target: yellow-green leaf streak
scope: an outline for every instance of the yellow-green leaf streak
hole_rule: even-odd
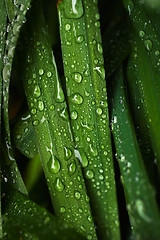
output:
[[[89,194],[99,239],[120,239],[118,219],[117,203],[112,154],[110,135],[107,101],[106,85],[105,80],[105,72],[103,64],[103,53],[101,41],[100,25],[97,1],[93,0],[81,1],[64,0],[58,4],[59,21],[61,41],[67,93],[68,97],[69,107],[74,136],[78,148],[81,152],[77,156],[82,164],[84,175],[86,179],[87,189]],[[84,150],[82,154],[81,148]]]
[[[58,75],[56,66],[49,40],[49,36],[47,32],[47,28],[41,7],[37,2],[35,2],[28,20],[27,30],[24,35],[26,38],[23,45],[26,46],[27,55],[25,57],[25,62],[23,71],[24,85],[32,120],[33,126],[35,130],[35,135],[37,143],[37,147],[40,154],[44,172],[46,177],[55,213],[62,219],[68,222],[74,226],[76,230],[84,235],[89,239],[97,239],[91,213],[80,164],[74,153],[74,148],[75,148],[71,131],[65,99]],[[29,34],[27,39],[27,33]]]

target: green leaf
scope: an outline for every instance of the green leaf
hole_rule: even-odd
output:
[[[50,240],[54,239],[56,240],[60,239],[65,240],[80,240],[85,239],[67,224],[51,214],[41,207],[19,192],[9,188],[9,192],[5,198],[5,207],[4,222],[3,226],[4,230],[4,240],[22,239],[43,240],[45,239]]]
[[[40,154],[43,168],[49,189],[53,205],[56,215],[70,223],[80,232],[91,238],[96,239],[96,235],[84,182],[79,161],[75,156],[75,147],[68,117],[68,113],[64,95],[59,78],[55,61],[50,44],[47,28],[41,7],[38,2],[35,2],[28,18],[28,23],[25,31],[22,37],[25,48],[26,54],[20,61],[23,62],[23,76],[24,86],[30,111],[37,144],[37,148]]]
[[[107,97],[106,90],[105,73],[103,61],[103,52],[100,29],[100,16],[98,10],[97,1],[93,1],[89,0],[85,1],[77,1],[77,5],[75,16],[69,15],[66,14],[66,6],[68,6],[70,10],[76,2],[76,1],[73,1],[64,0],[59,2],[58,7],[60,31],[61,42],[67,93],[68,99],[68,103],[73,131],[74,136],[80,155],[77,155],[82,163],[83,170],[88,193],[90,197],[92,210],[97,228],[97,231],[99,239],[113,239],[115,240],[120,238],[119,229],[119,225],[116,194],[111,142],[110,137],[109,121],[107,105]]]
[[[124,83],[124,79],[122,67],[112,76],[111,82],[111,86],[110,90],[111,94],[111,105],[112,129],[116,150],[117,158],[120,169],[121,174],[121,178],[124,189],[128,212],[132,228],[133,234],[133,239],[150,239],[150,235],[155,240],[160,238],[160,234],[159,230],[160,224],[160,219],[159,210],[157,205],[155,196],[155,192],[149,181],[146,173],[141,155],[136,137],[134,128],[131,117],[130,110],[128,106],[125,88]]]

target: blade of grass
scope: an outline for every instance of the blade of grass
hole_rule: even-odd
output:
[[[113,239],[115,240],[120,238],[119,231],[119,225],[116,194],[111,144],[108,114],[105,76],[105,72],[103,64],[103,51],[101,41],[100,25],[97,1],[78,1],[64,0],[59,2],[58,6],[60,33],[66,85],[71,121],[75,140],[80,154],[80,160],[82,164],[87,189],[90,199],[99,239]]]
[[[73,140],[63,91],[60,83],[54,58],[50,44],[46,23],[45,23],[42,9],[38,2],[35,2],[28,18],[28,23],[26,27],[26,31],[23,35],[26,54],[24,57],[23,65],[26,69],[23,69],[23,75],[24,86],[30,111],[39,153],[41,158],[43,168],[47,181],[53,205],[56,215],[68,222],[70,222],[78,231],[83,233],[89,238],[96,239],[96,235],[86,192],[80,164],[74,153],[75,146]]]
[[[111,81],[111,86],[110,90],[111,94],[111,106],[110,106],[112,121],[112,131],[116,148],[117,158],[121,173],[121,178],[125,193],[126,200],[127,204],[127,209],[129,214],[131,225],[133,229],[133,239],[144,239],[149,240],[151,236],[156,240],[160,238],[160,234],[159,230],[160,226],[160,218],[158,206],[155,199],[155,192],[149,181],[146,173],[141,155],[135,133],[131,117],[130,111],[128,106],[124,84],[124,79],[122,66],[114,75]]]
[[[5,41],[7,25],[7,15],[6,11],[5,2],[2,0],[0,3],[0,10],[1,8],[0,15],[0,46],[1,44],[0,52],[0,74],[1,72],[3,67],[3,60],[5,48]],[[2,109],[2,80],[1,73],[0,75],[0,155],[2,152],[2,146],[1,142],[2,132],[2,120],[1,122],[2,115],[1,117]],[[2,227],[1,210],[1,199],[0,201],[0,239],[2,236]],[[1,158],[0,161],[0,179],[2,178],[1,173]],[[1,179],[0,181],[0,197],[1,195]]]
[[[34,239],[45,240],[43,239],[52,240],[52,239],[59,240],[57,239],[66,240],[81,240],[86,238],[79,234],[66,223],[62,222],[61,220],[54,216],[38,205],[33,202],[27,197],[19,192],[13,189],[9,189],[9,193],[5,199],[5,214],[3,215],[4,219],[4,226],[3,224],[5,234],[3,239],[9,240],[18,239]]]

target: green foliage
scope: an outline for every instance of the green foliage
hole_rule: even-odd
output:
[[[1,179],[0,192],[1,196],[0,209],[0,239],[9,240],[42,240],[47,239],[78,240],[82,239],[95,240],[129,240],[160,240],[160,217],[159,209],[160,201],[159,187],[160,171],[160,110],[159,106],[160,96],[160,85],[159,81],[160,69],[160,25],[159,20],[160,14],[159,1],[141,0],[98,0],[31,0],[0,0],[0,7],[0,108],[0,149],[1,157],[0,161]]]

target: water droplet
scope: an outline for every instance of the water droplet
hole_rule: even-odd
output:
[[[53,112],[54,108],[54,105],[51,105],[50,107],[50,111],[51,109]]]
[[[37,112],[37,111],[34,107],[32,110],[31,108],[31,112],[34,116]]]
[[[155,54],[157,57],[160,53],[158,50],[156,52],[155,50]]]
[[[51,157],[48,163],[47,163],[49,171],[52,173],[58,173],[60,169],[60,164],[59,160],[55,157]]]
[[[103,52],[102,44],[101,43],[97,43],[97,49],[100,54],[104,53]]]
[[[81,195],[77,190],[75,193],[75,197],[76,199],[80,199]]]
[[[60,178],[59,177],[55,179],[54,186],[56,191],[61,192],[63,191],[64,187],[64,186]]]
[[[90,151],[91,153],[94,157],[98,155],[98,153],[97,148],[90,144],[89,147],[90,147]]]
[[[80,18],[83,14],[83,8],[82,1],[73,0],[68,2],[64,1],[64,8],[65,14],[67,18]]]
[[[135,203],[135,206],[140,217],[146,221],[147,222],[151,222],[150,216],[149,218],[145,213],[144,205],[142,201],[143,200],[137,199]]]
[[[68,31],[71,29],[71,26],[68,22],[65,26],[65,30]]]
[[[75,120],[76,118],[77,120],[78,115],[77,111],[72,111],[71,114],[71,119]]]
[[[105,73],[104,66],[103,65],[97,66],[93,69],[96,70],[97,73],[101,76],[104,81],[105,79]]]
[[[64,107],[60,112],[60,116],[65,120],[69,119],[68,118],[68,112],[66,107]]]
[[[19,33],[20,27],[21,27],[19,23],[15,23],[13,27],[13,34],[16,35],[17,35],[18,31]]]
[[[95,22],[95,27],[99,28],[100,26],[100,22],[98,21]]]
[[[39,75],[43,75],[44,71],[43,69],[39,69]]]
[[[88,67],[84,72],[85,77],[86,76],[90,76],[90,69]]]
[[[75,149],[74,151],[75,153],[75,157],[78,158],[82,166],[82,167],[86,167],[88,164],[88,159],[86,155],[86,154],[82,148],[77,149],[79,150]]]
[[[153,46],[152,42],[150,41],[152,40],[147,39],[149,40],[145,40],[144,43],[145,48],[149,51],[151,51]]]
[[[143,31],[139,31],[139,37],[142,38],[145,36],[145,32]]]
[[[60,213],[65,213],[66,211],[65,207],[61,206],[63,207],[60,207]]]
[[[98,13],[95,14],[95,19],[98,20],[100,19],[100,14]]]
[[[123,1],[124,3],[124,7],[125,7],[129,14],[129,15],[133,12],[134,8],[134,2],[133,4],[132,0],[127,0]]]
[[[94,128],[94,126],[86,122],[85,123],[81,121],[81,125],[82,127],[87,129],[88,131],[92,131]]]
[[[97,111],[96,111],[98,115],[101,115],[102,113],[102,109],[100,108],[98,108]]]
[[[65,160],[69,160],[72,155],[72,152],[69,148],[65,147],[64,146],[64,150]]]
[[[73,162],[68,165],[68,169],[69,175],[73,175],[75,173],[76,169],[76,167],[75,162]]]
[[[72,44],[72,42],[68,41],[66,43],[67,46],[71,46]]]
[[[57,78],[56,92],[56,102],[64,102],[65,99],[64,95],[63,90],[60,84],[60,82]]]
[[[51,77],[52,75],[52,74],[49,70],[47,73],[47,77]]]
[[[8,81],[10,77],[11,65],[8,63],[4,66],[3,71],[3,78],[6,83]]]
[[[31,85],[32,84],[32,80],[30,78],[28,81],[28,85]]]
[[[39,101],[38,103],[38,107],[39,111],[43,111],[44,109],[44,105],[43,101]]]
[[[72,74],[72,78],[76,81],[74,82],[81,83],[82,79],[82,75],[80,73],[76,72]]]
[[[39,125],[39,121],[38,120],[34,120],[33,123],[34,126],[38,126]]]
[[[80,35],[76,37],[76,43],[82,43],[84,40],[84,36],[82,35]]]
[[[94,174],[92,170],[87,170],[85,175],[86,175],[87,180],[88,179],[92,179],[94,176]]]
[[[71,101],[76,104],[82,104],[83,100],[83,98],[80,94],[76,93],[75,95],[74,93],[71,97]]]
[[[40,97],[41,93],[40,89],[38,85],[36,85],[34,89],[34,92],[33,93],[35,97]]]
[[[102,101],[104,100],[100,101],[100,105],[105,108],[109,106],[108,105],[107,101]]]

